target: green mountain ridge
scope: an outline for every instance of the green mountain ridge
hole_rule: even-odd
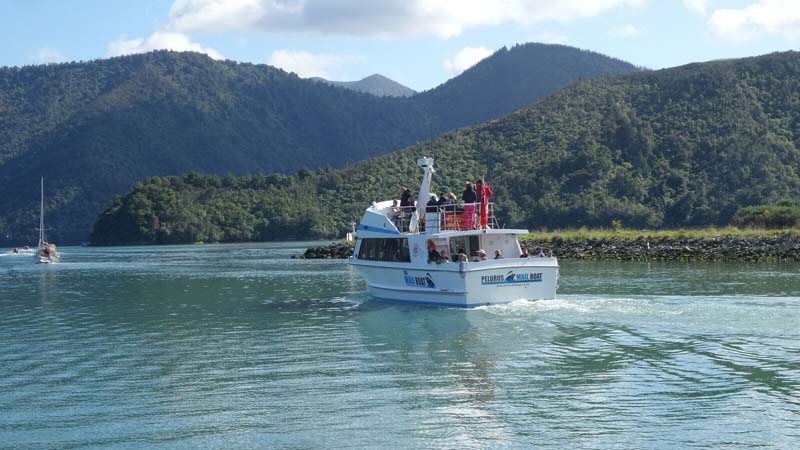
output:
[[[785,52],[751,58],[691,64],[681,67],[580,81],[533,105],[501,119],[443,134],[432,140],[337,170],[305,171],[294,176],[270,175],[222,178],[196,174],[183,177],[152,178],[139,183],[98,218],[92,239],[96,244],[209,242],[298,238],[340,237],[372,201],[399,197],[400,186],[417,186],[421,175],[415,158],[432,155],[437,161],[433,189],[459,192],[463,182],[484,175],[493,188],[500,222],[510,227],[555,228],[588,226],[607,227],[617,219],[625,226],[653,228],[727,224],[737,209],[749,205],[773,203],[784,197],[797,197],[800,192],[800,52]]]
[[[37,179],[44,175],[50,236],[58,242],[79,242],[87,238],[94,218],[117,196],[145,177],[183,174],[194,172],[237,175],[264,172],[292,173],[304,168],[339,167],[413,144],[448,130],[502,116],[534,102],[581,78],[635,71],[631,64],[591,52],[558,45],[528,44],[503,49],[456,78],[435,89],[407,98],[381,98],[303,79],[270,66],[214,60],[197,53],[156,52],[87,62],[0,69],[0,187],[0,241],[15,245],[34,240],[38,211]]]
[[[391,79],[379,74],[374,74],[360,80],[354,81],[333,81],[318,77],[308,78],[311,80],[326,83],[335,86],[337,86],[352,90],[371,94],[380,97],[384,96],[397,97],[409,97],[415,95],[416,91]]]

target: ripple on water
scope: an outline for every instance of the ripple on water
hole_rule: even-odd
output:
[[[360,279],[341,261],[290,260],[305,247],[297,243],[241,246],[187,246],[163,248],[64,249],[69,258],[53,270],[3,257],[0,265],[0,371],[0,442],[9,447],[200,448],[304,447],[395,448],[692,448],[795,448],[800,414],[800,286],[794,268],[777,266],[664,265],[562,264],[562,288],[557,300],[524,301],[467,310],[384,303],[369,298]]]

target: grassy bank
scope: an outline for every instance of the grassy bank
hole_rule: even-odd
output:
[[[530,248],[540,248],[564,259],[647,261],[651,260],[714,261],[763,261],[767,260],[790,261],[800,261],[800,228],[775,230],[727,227],[722,229],[712,228],[665,230],[584,229],[531,233],[521,239]]]
[[[773,229],[739,228],[735,227],[717,228],[713,227],[705,228],[662,230],[603,229],[588,229],[584,227],[579,229],[547,231],[539,231],[533,232],[520,239],[527,241],[543,242],[562,241],[611,240],[682,240],[689,239],[693,240],[712,239],[729,237],[734,238],[765,238],[788,237],[800,238],[800,228],[784,229]]]

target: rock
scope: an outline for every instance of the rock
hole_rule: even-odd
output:
[[[354,248],[353,244],[347,244],[335,243],[330,245],[321,247],[315,247],[307,249],[301,258],[308,259],[346,259],[352,257]]]

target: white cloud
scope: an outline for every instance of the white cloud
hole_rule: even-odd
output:
[[[641,30],[631,24],[627,24],[615,27],[614,27],[609,30],[608,34],[614,37],[626,38],[627,37],[633,37],[637,36],[641,34]]]
[[[710,0],[683,0],[683,5],[689,10],[694,13],[705,16],[707,12]]]
[[[281,68],[289,72],[294,72],[299,76],[305,78],[317,76],[331,80],[336,79],[341,77],[341,70],[345,65],[362,60],[362,58],[356,55],[321,53],[315,53],[300,51],[293,51],[284,49],[280,49],[273,52],[267,61],[267,64]]]
[[[480,61],[494,53],[493,51],[485,47],[465,47],[457,53],[444,61],[444,65],[448,72],[454,75],[459,74],[478,63]]]
[[[761,35],[768,35],[782,37],[790,39],[800,39],[800,1],[794,0],[760,0],[741,9],[720,9],[715,11],[707,23],[708,27],[720,38],[734,42],[743,42]]]
[[[65,61],[65,55],[60,51],[47,47],[42,47],[28,57],[33,62],[40,64],[52,63],[61,62]]]
[[[256,21],[270,10],[279,11],[283,2],[276,1],[246,0],[175,0],[170,9],[170,28],[182,32],[211,31],[221,31],[246,28],[253,26]]]
[[[328,34],[363,35],[391,37],[415,35],[433,35],[445,38],[460,35],[465,28],[513,23],[525,25],[550,22],[562,22],[595,16],[615,8],[643,5],[645,0],[567,0],[555,2],[550,0],[294,0],[176,0],[170,10],[170,23],[167,28],[182,33],[235,30],[318,32]]]
[[[540,30],[540,31],[532,35],[529,40],[533,42],[539,42],[549,44],[562,44],[568,41],[568,37],[565,35],[560,33],[547,30]]]
[[[178,51],[193,51],[203,53],[215,59],[223,59],[223,55],[211,48],[204,47],[200,44],[191,41],[189,36],[181,33],[165,31],[156,31],[145,39],[140,38],[134,39],[121,39],[108,43],[107,56],[118,56],[144,52],[162,49]]]

